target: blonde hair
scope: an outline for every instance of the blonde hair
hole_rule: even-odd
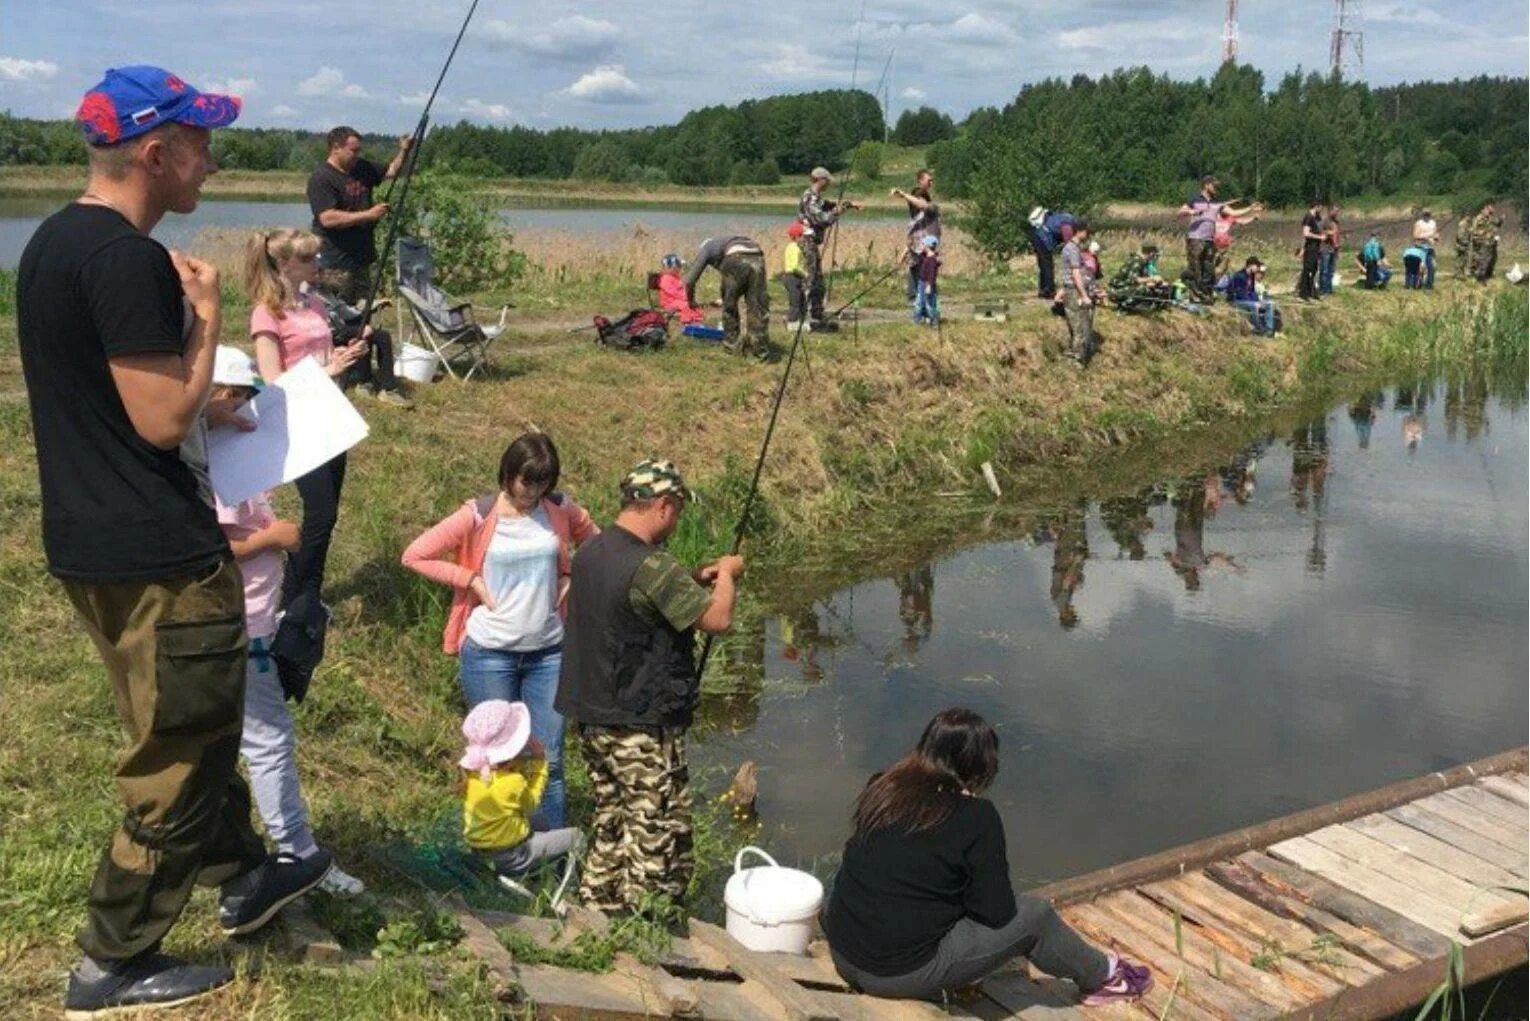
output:
[[[318,251],[319,239],[309,231],[287,228],[280,228],[269,231],[253,232],[246,243],[242,278],[246,294],[254,305],[263,305],[280,319],[285,308],[295,303],[297,295],[277,269],[280,262],[298,255],[312,255]]]

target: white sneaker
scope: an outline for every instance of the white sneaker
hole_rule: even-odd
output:
[[[334,863],[319,883],[319,888],[328,893],[339,896],[357,896],[365,892],[365,885],[363,881],[347,873]]]

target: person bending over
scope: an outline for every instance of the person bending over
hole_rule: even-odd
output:
[[[1046,900],[1015,894],[1010,883],[1003,826],[994,804],[981,796],[998,775],[999,743],[994,729],[974,711],[953,707],[935,715],[911,753],[871,779],[855,803],[854,826],[827,906],[824,924],[835,968],[851,985],[874,996],[932,1000],[975,983],[1007,963],[1023,956],[1046,973],[1074,981],[1088,1006],[1135,999],[1152,987],[1149,970],[1092,946],[1064,922]]]

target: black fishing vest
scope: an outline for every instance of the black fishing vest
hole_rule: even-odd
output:
[[[699,698],[699,680],[695,670],[693,630],[677,630],[665,622],[655,626],[642,618],[631,605],[630,592],[635,572],[656,549],[615,525],[581,546],[573,562],[559,688],[555,703],[557,710],[577,724],[633,728],[683,728],[689,726]]]

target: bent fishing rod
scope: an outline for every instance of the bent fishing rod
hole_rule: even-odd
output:
[[[401,227],[410,185],[419,161],[419,155],[428,126],[430,111],[478,6],[479,0],[472,0],[451,48],[424,106],[411,138],[404,165],[389,186],[383,200],[389,207],[389,225],[381,255],[376,259],[376,267],[362,311],[361,329],[363,333],[370,323],[388,261],[388,253],[393,250]],[[400,192],[396,206],[392,201],[393,191]]]

